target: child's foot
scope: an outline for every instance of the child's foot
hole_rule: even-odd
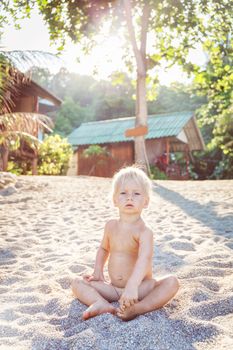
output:
[[[128,321],[133,319],[138,316],[138,313],[136,312],[135,305],[133,305],[129,307],[124,309],[125,310],[118,308],[116,311],[117,316],[123,320],[124,321]]]
[[[110,313],[114,314],[116,313],[116,309],[109,303],[101,300],[98,300],[93,304],[89,306],[87,310],[84,311],[82,316],[83,320],[86,320],[92,317],[105,313]]]

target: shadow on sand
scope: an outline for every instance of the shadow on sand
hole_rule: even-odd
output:
[[[180,207],[186,214],[202,223],[205,226],[209,228],[217,235],[224,236],[228,238],[233,238],[233,215],[218,216],[214,208],[220,203],[211,201],[207,204],[200,204],[193,200],[188,199],[184,197],[180,194],[159,184],[155,184],[153,187],[153,191],[167,201],[175,205]],[[233,243],[228,245],[233,250]]]

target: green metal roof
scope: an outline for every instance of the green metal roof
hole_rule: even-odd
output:
[[[133,137],[125,137],[124,132],[125,134],[126,129],[134,128],[135,124],[135,117],[130,117],[126,118],[122,118],[107,120],[83,123],[68,136],[68,140],[71,145],[76,146],[81,145],[98,144],[129,141],[133,140]],[[148,134],[144,137],[147,139],[159,138],[171,136],[177,136],[185,125],[193,116],[193,112],[182,112],[180,113],[176,113],[153,115],[148,116]]]

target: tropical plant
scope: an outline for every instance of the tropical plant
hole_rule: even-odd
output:
[[[194,71],[195,73],[194,86],[195,92],[202,96],[206,96],[206,101],[198,111],[199,119],[200,124],[205,127],[211,137],[209,138],[207,147],[209,154],[213,154],[213,150],[219,150],[221,154],[219,161],[211,177],[224,178],[232,178],[233,162],[233,74],[233,37],[229,34],[233,19],[233,11],[231,17],[226,16],[224,25],[218,27],[218,31],[215,36],[208,39],[203,45],[208,56],[208,60],[204,68],[195,67]]]
[[[68,144],[66,139],[62,138],[58,135],[50,135],[45,138],[44,142],[39,144],[37,149],[38,153],[38,175],[66,175],[70,158],[73,152],[71,146]],[[18,175],[27,175],[32,174],[31,166],[28,159],[23,160],[13,156],[11,156],[12,160],[9,161],[7,170]]]
[[[132,67],[132,61],[136,69],[136,125],[147,125],[147,103],[146,82],[148,70],[156,67],[165,59],[184,64],[190,48],[205,37],[210,36],[217,23],[224,22],[226,12],[231,12],[233,0],[225,0],[220,3],[213,0],[206,2],[206,0],[180,1],[169,0],[165,2],[158,2],[151,0],[93,1],[95,0],[75,2],[71,0],[66,0],[62,2],[43,0],[30,0],[26,2],[15,0],[9,13],[17,20],[22,14],[29,15],[32,7],[36,2],[40,11],[48,24],[51,40],[61,42],[59,49],[63,49],[67,34],[75,42],[85,38],[87,45],[84,49],[88,49],[93,42],[94,36],[101,28],[108,26],[112,34],[114,25],[118,30],[118,35],[123,35],[122,27],[128,31],[125,35],[131,43],[132,51],[125,56],[128,65]],[[135,140],[135,146],[136,160],[146,164],[144,141],[144,136],[137,136]],[[147,49],[147,40],[148,32],[153,33],[153,52],[149,53]],[[156,73],[150,84],[150,91],[153,87],[152,81],[157,82]],[[134,60],[130,59],[133,53]],[[5,13],[8,10],[4,7]]]
[[[182,0],[169,0],[162,2],[151,0],[122,0],[116,1],[105,0],[97,1],[93,0],[81,1],[66,0],[59,2],[52,0],[29,0],[25,2],[14,0],[12,7],[8,8],[4,0],[1,5],[6,18],[8,12],[17,20],[24,15],[30,15],[31,8],[37,3],[40,12],[49,26],[51,40],[61,42],[60,49],[63,49],[67,34],[74,42],[80,42],[84,38],[86,43],[85,50],[89,49],[93,43],[94,36],[102,27],[110,29],[111,34],[116,34],[115,28],[120,37],[129,39],[132,45],[132,51],[125,54],[126,62],[132,71],[132,65],[136,74],[136,124],[147,124],[147,101],[148,95],[153,96],[151,92],[158,81],[156,72],[159,65],[166,60],[172,63],[178,63],[192,73],[197,69],[188,61],[189,48],[195,48],[198,43],[205,44],[208,39],[212,42],[213,53],[216,49],[216,41],[211,40],[217,38],[219,43],[224,42],[226,35],[230,38],[233,27],[233,0],[218,1],[214,0]],[[143,143],[143,137],[139,136],[135,141],[136,159],[145,163],[145,157]],[[147,52],[147,39],[149,31],[153,42],[153,50]],[[224,67],[227,73],[226,82],[231,75],[229,65]],[[207,86],[211,87],[215,80],[206,79]],[[222,81],[216,88],[221,89],[227,85]],[[154,72],[149,82],[148,71]],[[146,82],[150,88],[146,97]],[[126,28],[128,33],[124,36],[122,28]],[[125,45],[128,50],[130,45]]]
[[[98,145],[90,145],[88,148],[83,151],[83,156],[86,158],[104,155],[108,155],[108,152],[105,147],[102,147]]]
[[[112,156],[111,155],[107,149],[106,147],[97,145],[90,145],[88,148],[83,151],[82,156],[83,157],[91,160],[91,165],[88,174],[89,175],[93,174],[97,166],[104,165],[108,161],[108,157]]]
[[[150,168],[151,173],[150,174],[150,178],[153,180],[167,180],[168,178],[168,177],[165,172],[161,171],[158,167],[151,165]]]
[[[18,149],[23,143],[28,145],[36,156],[39,144],[38,135],[39,130],[41,131],[52,132],[51,128],[53,125],[51,119],[44,115],[37,114],[31,113],[11,113],[7,114],[0,115],[0,142],[2,157],[2,168],[5,172],[7,166],[9,151]]]
[[[36,156],[38,145],[38,131],[51,130],[52,124],[51,120],[46,116],[34,113],[11,113],[15,105],[15,101],[20,93],[22,85],[28,84],[30,80],[30,73],[23,73],[24,69],[29,69],[37,63],[39,65],[47,64],[47,67],[53,60],[53,63],[58,62],[54,55],[37,51],[0,51],[0,138],[2,165],[3,170],[7,170],[7,164],[9,152],[10,150],[19,148],[24,142],[32,149]]]
[[[39,148],[38,157],[38,175],[66,175],[68,169],[69,161],[73,153],[71,145],[67,141],[67,140],[58,135],[50,135],[52,136],[47,136]]]
[[[51,41],[61,41],[59,49],[63,49],[67,34],[74,41],[79,42],[83,37],[86,41],[86,51],[93,43],[94,36],[103,27],[108,27],[113,34],[116,27],[119,35],[123,37],[123,27],[127,31],[124,37],[130,40],[132,50],[125,55],[127,63],[132,69],[132,61],[136,72],[136,124],[147,125],[147,102],[146,83],[148,79],[148,70],[156,69],[160,63],[169,60],[173,63],[179,63],[183,66],[188,66],[186,59],[191,48],[208,37],[214,36],[219,29],[222,34],[226,28],[226,24],[232,28],[232,24],[227,19],[232,16],[233,0],[218,1],[212,0],[208,1],[204,0],[189,0],[179,1],[169,0],[162,2],[151,0],[126,0],[116,1],[105,0],[97,1],[93,0],[87,1],[81,1],[65,0],[61,2],[44,0],[30,0],[26,2],[15,0],[10,11],[3,5],[5,13],[9,12],[16,20],[23,15],[29,15],[32,7],[37,3],[40,12],[49,26]],[[135,142],[136,160],[146,164],[143,136],[137,136]],[[153,51],[149,53],[147,49],[147,39],[149,31],[153,39]],[[150,82],[150,95],[153,88],[153,83],[158,84],[156,72]]]

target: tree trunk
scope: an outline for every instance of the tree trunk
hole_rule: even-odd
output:
[[[146,75],[141,75],[138,71],[137,76],[137,86],[136,99],[137,103],[136,108],[136,126],[141,126],[139,125],[147,126],[147,112],[146,91]],[[136,136],[135,139],[135,163],[136,163],[144,167],[148,172],[148,163],[145,145],[145,141],[144,136]]]
[[[147,32],[150,13],[150,8],[147,2],[144,6],[141,25],[141,45],[139,50],[137,43],[135,32],[132,19],[132,15],[131,0],[123,0],[126,18],[129,35],[133,50],[136,62],[137,70],[137,80],[136,103],[136,126],[147,126],[147,111],[146,88],[146,50]],[[135,163],[140,164],[149,174],[149,165],[146,152],[145,141],[144,136],[135,136]]]

